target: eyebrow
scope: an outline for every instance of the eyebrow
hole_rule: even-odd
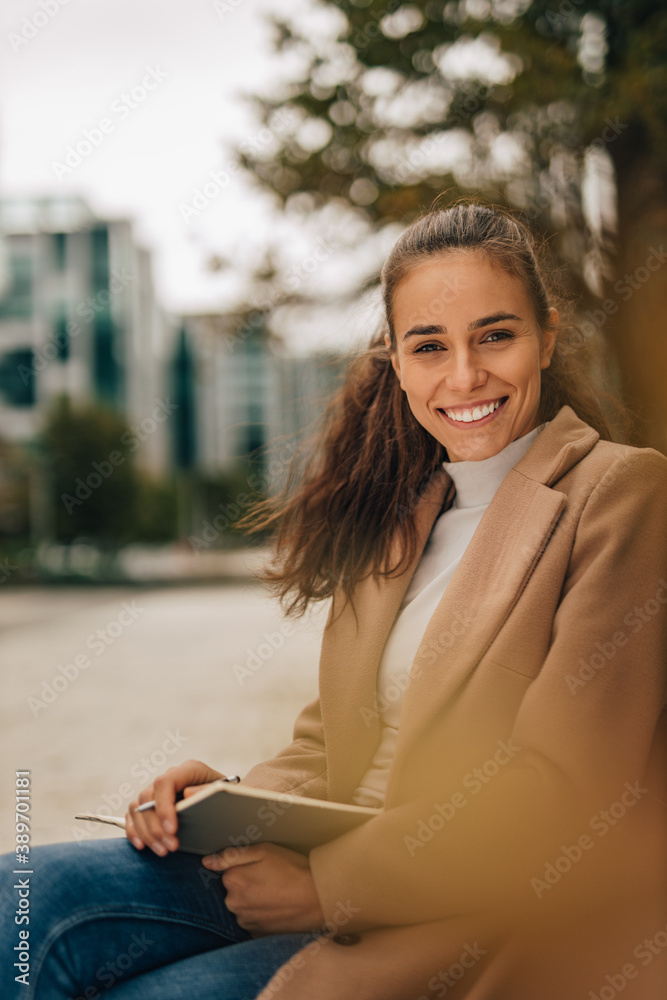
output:
[[[503,321],[513,320],[522,322],[521,317],[511,313],[505,312],[500,312],[475,320],[468,325],[468,332],[472,332],[493,324]],[[441,325],[430,324],[430,325],[417,326],[412,328],[406,332],[402,339],[404,341],[408,338],[414,336],[423,336],[443,334],[447,334],[447,328]]]

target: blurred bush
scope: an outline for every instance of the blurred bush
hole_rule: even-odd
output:
[[[81,577],[79,565],[84,557],[90,564],[83,577],[116,580],[120,571],[114,560],[118,551],[129,545],[163,546],[186,540],[194,552],[262,544],[264,535],[245,536],[234,526],[266,493],[261,459],[256,456],[242,458],[224,474],[213,477],[182,470],[161,481],[149,475],[137,462],[135,439],[118,413],[97,404],[73,405],[67,397],[60,398],[48,414],[42,431],[32,444],[22,446],[0,441],[0,582]]]
[[[94,540],[101,548],[112,548],[137,539],[142,518],[140,505],[142,485],[134,456],[123,441],[129,439],[128,427],[117,414],[96,404],[74,407],[67,397],[61,397],[48,416],[39,443],[40,456],[53,513],[53,538],[59,542],[70,543],[79,538]]]

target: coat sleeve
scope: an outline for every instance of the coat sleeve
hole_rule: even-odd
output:
[[[319,798],[327,798],[327,765],[319,698],[304,708],[297,718],[294,729],[293,742],[271,759],[254,766],[243,779],[244,783],[255,787]]]
[[[576,869],[579,873],[601,864],[601,886],[610,869],[602,864],[615,837],[602,840],[602,810],[611,808],[608,830],[616,824],[624,837],[634,821],[617,822],[620,813],[639,815],[645,806],[665,829],[664,815],[643,784],[664,702],[667,652],[667,459],[651,449],[639,449],[616,460],[590,494],[581,512],[547,654],[539,674],[527,688],[515,719],[512,740],[523,749],[485,787],[451,818],[447,808],[448,789],[389,809],[352,832],[310,852],[312,872],[323,910],[328,920],[342,903],[351,903],[357,911],[345,930],[424,922],[483,907],[533,905],[550,864],[555,878],[589,851],[595,860]],[[598,664],[597,652],[605,666],[583,673],[589,680],[575,685],[582,663]]]
[[[243,779],[243,783],[259,788],[287,793],[294,793],[308,797],[326,799],[328,782],[326,749],[319,697],[302,709],[295,722],[292,743],[270,759],[253,766]],[[333,613],[333,605],[329,610],[325,628],[329,626]]]

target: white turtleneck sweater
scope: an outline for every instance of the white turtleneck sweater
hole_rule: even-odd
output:
[[[388,774],[395,748],[404,693],[408,684],[411,666],[427,625],[442,597],[484,513],[505,476],[530,447],[544,427],[545,423],[510,443],[499,453],[481,461],[444,462],[443,467],[453,480],[456,490],[453,505],[436,520],[385,645],[379,666],[377,681],[378,708],[381,722],[381,739],[377,750],[352,799],[353,804],[380,808],[384,802]]]

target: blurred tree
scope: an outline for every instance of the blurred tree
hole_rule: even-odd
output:
[[[275,21],[276,47],[288,63],[285,87],[270,97],[255,97],[261,119],[270,131],[270,141],[240,147],[239,160],[286,204],[315,209],[335,201],[355,209],[375,224],[406,223],[431,205],[437,192],[475,192],[520,209],[550,237],[552,248],[574,277],[575,290],[584,294],[584,333],[595,337],[601,332],[614,351],[625,394],[642,421],[635,440],[667,450],[667,415],[661,397],[667,364],[667,340],[660,331],[667,307],[667,270],[662,246],[667,222],[667,10],[659,0],[401,0],[322,0],[313,4],[312,17]]]
[[[238,521],[253,510],[255,506],[266,498],[266,476],[263,464],[263,454],[259,451],[253,455],[242,456],[224,472],[214,477],[202,475],[195,478],[197,519],[193,519],[192,529],[187,537],[195,552],[205,549],[228,548],[263,544],[267,536],[267,532],[250,535],[236,527]]]
[[[130,436],[123,420],[114,412],[95,405],[73,406],[67,397],[60,397],[47,419],[41,440],[44,463],[48,469],[54,510],[53,527],[55,537],[59,542],[69,543],[82,538],[96,542],[103,548],[112,548],[133,539],[136,529],[140,488],[139,477],[128,445]]]
[[[123,421],[115,412],[93,405],[74,407],[66,397],[61,397],[50,414],[40,440],[40,450],[51,494],[53,534],[56,540],[67,544],[79,539],[91,541],[107,551],[132,541],[158,542],[172,539],[176,534],[177,506],[175,489],[169,485],[157,483],[137,469],[134,459],[136,440]]]
[[[18,539],[23,545],[28,541],[30,527],[28,493],[29,471],[27,459],[20,448],[13,444],[0,439],[0,539]]]
[[[174,540],[178,533],[178,522],[179,516],[177,487],[175,483],[165,483],[157,481],[142,474],[139,478],[139,490],[137,516],[135,530],[135,540],[155,544],[164,543]]]

